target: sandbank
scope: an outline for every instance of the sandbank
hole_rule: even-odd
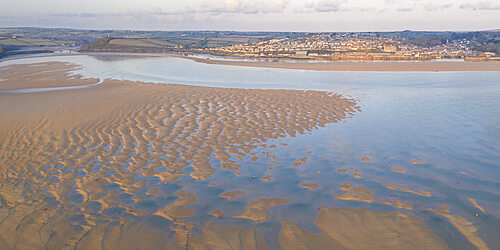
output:
[[[287,61],[285,58],[278,61],[252,61],[220,59],[214,58],[210,59],[197,57],[169,54],[147,53],[101,52],[86,52],[80,54],[95,55],[107,55],[143,56],[164,57],[174,57],[188,59],[201,63],[222,65],[252,67],[275,68],[305,70],[328,71],[367,71],[422,72],[439,72],[462,71],[500,71],[500,61],[407,61],[329,61],[313,62]]]
[[[358,61],[311,62],[275,62],[261,61],[257,62],[247,61],[233,61],[217,59],[207,59],[187,57],[182,57],[202,63],[235,66],[274,68],[305,70],[328,71],[386,71],[419,72],[464,71],[500,71],[500,61],[484,62],[470,62],[440,61]]]
[[[271,140],[304,134],[331,123],[339,122],[357,113],[357,101],[338,94],[320,91],[240,89],[202,87],[173,84],[158,84],[104,79],[101,84],[86,88],[24,93],[0,92],[0,199],[2,203],[0,209],[0,249],[20,248],[27,249],[49,248],[58,250],[64,247],[97,249],[101,246],[116,249],[132,246],[140,248],[157,249],[166,246],[172,248],[184,245],[172,245],[172,236],[180,242],[191,238],[191,231],[198,226],[186,221],[197,212],[194,207],[199,203],[197,193],[183,188],[172,194],[163,190],[181,177],[197,180],[206,180],[221,168],[238,174],[240,166],[236,160],[247,156]],[[36,89],[71,86],[79,87],[98,82],[98,79],[84,79],[71,73],[78,65],[54,62],[41,64],[11,65],[2,67],[0,85],[3,90]],[[264,222],[269,217],[268,207],[286,203],[286,198],[255,201],[241,216]],[[155,217],[173,231],[158,231],[134,218],[143,216]],[[129,239],[142,237],[155,240],[134,242]],[[210,158],[217,158],[221,167],[213,167]],[[240,229],[254,240],[253,230]],[[226,230],[215,226],[206,232]],[[265,157],[274,157],[266,152]]]

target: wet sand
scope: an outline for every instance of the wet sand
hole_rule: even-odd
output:
[[[463,217],[458,215],[454,215],[450,214],[449,207],[445,205],[441,205],[439,209],[435,209],[427,208],[430,210],[446,218],[479,250],[490,249],[486,243],[482,239],[477,236],[477,232],[478,228],[474,224]]]
[[[33,93],[0,94],[0,160],[1,170],[0,245],[2,249],[15,248],[52,248],[92,246],[94,241],[113,248],[129,244],[142,247],[165,243],[171,237],[181,241],[197,227],[183,220],[196,212],[190,205],[197,203],[197,193],[183,189],[171,194],[160,191],[183,176],[202,181],[221,169],[239,174],[238,159],[249,156],[250,152],[272,139],[298,135],[347,118],[358,109],[355,101],[337,94],[317,91],[226,89],[166,84],[153,84],[105,79],[102,84],[91,88]],[[84,85],[97,82],[97,79],[80,79],[69,72],[78,66],[61,63],[30,64],[3,67],[0,86],[5,89]],[[286,202],[286,198],[259,199],[242,212],[240,217],[263,222],[269,215],[269,208]],[[163,235],[146,224],[136,223],[134,217],[155,216],[163,218],[172,234]],[[142,244],[117,239],[112,235],[135,235],[155,240]],[[154,196],[157,202],[153,210],[136,206]],[[154,178],[159,181],[152,185],[143,178]],[[221,163],[220,168],[215,168],[212,163],[215,159]],[[237,197],[235,193],[226,197]],[[192,171],[184,171],[188,166]]]
[[[389,213],[381,212],[374,212],[367,209],[343,209],[332,207],[328,208],[322,207],[316,222],[322,233],[318,234],[309,232],[301,228],[295,223],[290,221],[284,222],[280,235],[280,242],[283,249],[448,249],[445,243],[438,238],[433,232],[426,228],[422,221],[411,216],[398,212]]]
[[[209,178],[222,172],[235,178],[250,179],[254,182],[274,184],[274,177],[266,174],[253,178],[239,169],[243,161],[254,163],[253,157],[267,159],[271,168],[280,166],[276,154],[266,151],[257,156],[256,149],[287,147],[285,142],[268,145],[272,140],[305,134],[326,125],[343,121],[359,110],[356,101],[338,94],[319,91],[230,89],[189,86],[174,84],[155,84],[105,79],[100,85],[89,88],[34,93],[0,94],[0,222],[0,249],[70,248],[83,249],[165,248],[216,249],[269,249],[265,234],[253,227],[241,223],[265,224],[274,219],[275,210],[293,203],[293,197],[252,197],[252,190],[235,187],[223,190]],[[417,218],[402,212],[413,209],[411,204],[393,198],[377,199],[372,191],[360,185],[345,183],[334,196],[340,201],[376,203],[389,209],[405,209],[397,212],[377,212],[366,209],[321,208],[315,222],[322,233],[310,232],[292,220],[280,221],[279,244],[283,249],[334,246],[357,249],[372,245],[378,248],[427,248],[447,249],[446,244]],[[11,66],[0,68],[5,89],[85,85],[98,79],[80,79],[69,72],[79,66],[60,63]],[[185,180],[207,183],[206,188],[213,188],[221,200],[243,204],[242,208],[224,208],[210,209],[201,215],[195,206],[206,199]],[[311,158],[299,156],[286,167],[307,168],[308,160],[315,157],[311,151],[306,151]],[[471,241],[482,247],[484,242],[470,228],[461,232]],[[428,196],[424,191],[417,192],[390,184],[387,188]],[[317,189],[318,185],[311,183],[297,184],[297,188]],[[353,178],[361,182],[361,172],[351,167]],[[204,219],[198,223],[189,219],[196,216]],[[17,77],[11,71],[22,72],[23,77]]]
[[[41,88],[77,86],[93,84],[98,81],[95,79],[81,79],[81,76],[77,75],[73,75],[69,79],[67,72],[78,68],[74,65],[56,62],[47,62],[45,63],[41,63],[26,65],[15,65],[4,67],[1,73],[1,77],[2,81],[0,85],[0,91],[18,89]],[[60,79],[65,79],[64,81],[60,81]]]
[[[233,218],[237,218],[248,219],[253,220],[257,222],[265,222],[270,216],[270,212],[269,207],[273,207],[289,203],[290,200],[285,198],[280,198],[274,197],[269,199],[261,198],[254,202],[249,201],[248,205],[243,212]]]

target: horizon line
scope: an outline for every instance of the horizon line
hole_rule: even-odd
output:
[[[66,29],[75,30],[98,31],[130,31],[153,32],[242,32],[255,33],[259,32],[278,33],[376,33],[399,32],[409,31],[414,32],[496,32],[500,32],[500,28],[493,29],[475,30],[414,30],[410,29],[400,30],[388,30],[384,31],[380,30],[374,31],[287,31],[265,30],[219,30],[215,29],[199,30],[194,29],[192,30],[157,30],[153,29],[149,30],[145,29],[112,29],[90,28],[83,28],[61,27],[54,27],[32,26],[8,26],[4,27],[0,27],[0,29],[19,29],[24,28],[47,29]]]

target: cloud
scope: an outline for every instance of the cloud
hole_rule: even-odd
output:
[[[449,3],[445,4],[427,4],[423,6],[423,9],[426,11],[434,11],[443,10],[452,7],[453,5]]]
[[[214,0],[210,1],[206,0],[200,4],[199,12],[212,13],[216,14],[231,13],[258,14],[256,13],[280,13],[284,11],[288,4],[290,0]]]
[[[376,12],[379,8],[372,6],[345,6],[348,0],[321,0],[319,1],[304,3],[305,11],[304,8],[296,10],[295,12],[298,13],[325,12]]]
[[[92,13],[53,13],[55,14],[51,14],[51,16],[58,17],[93,17],[97,16],[96,14]]]
[[[341,10],[341,5],[346,3],[348,1],[346,0],[321,0],[323,1],[309,2],[307,3],[303,6],[309,9],[311,9],[317,12],[337,12]]]
[[[340,10],[340,11],[344,11],[349,12],[347,11],[358,12],[368,12],[372,11],[373,12],[378,10],[378,8],[372,6],[362,7],[352,6],[354,7],[342,7]]]
[[[139,18],[161,16],[184,16],[197,13],[197,11],[191,8],[188,8],[181,10],[163,11],[159,8],[150,8],[152,9],[138,10],[120,12],[116,11],[114,12],[92,13],[72,13],[74,12],[66,13],[58,13],[50,14],[50,16],[56,17],[79,18],[83,18],[106,17],[132,17]]]
[[[489,1],[479,1],[481,2],[473,3],[469,3],[461,4],[459,7],[462,9],[482,10],[500,10],[500,3],[496,3]]]
[[[403,12],[409,12],[413,11],[414,8],[412,7],[401,7],[396,9],[398,10],[396,11]]]
[[[270,13],[279,13],[283,12],[290,0],[210,0],[205,0],[196,8],[187,7],[183,9],[163,11],[161,8],[139,9],[119,12],[91,13],[62,13],[52,14],[52,16],[61,17],[132,17],[138,19],[149,17],[169,17],[202,14],[212,15],[225,14],[247,14]]]

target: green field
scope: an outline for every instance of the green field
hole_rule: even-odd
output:
[[[28,38],[3,38],[5,39],[0,39],[0,45],[7,46],[31,47],[52,46],[59,46],[63,44],[64,43],[71,43],[71,41],[62,41],[34,38],[36,39]]]

